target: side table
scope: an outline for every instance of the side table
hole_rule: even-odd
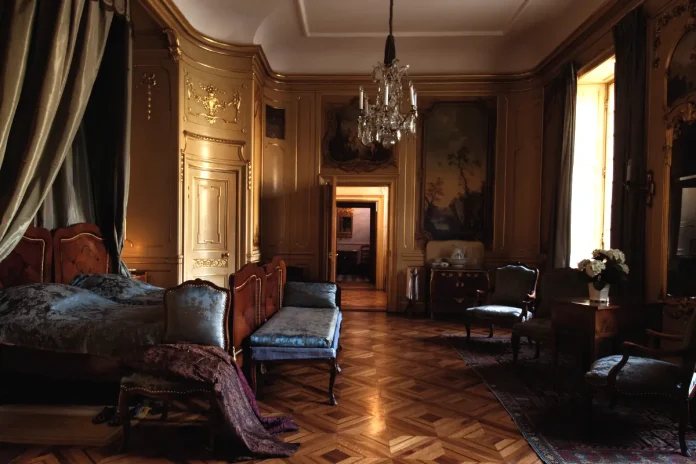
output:
[[[612,301],[606,302],[594,302],[587,299],[558,299],[551,302],[552,320],[552,325],[554,332],[554,370],[557,364],[559,343],[565,334],[579,339],[583,349],[582,368],[586,372],[594,361],[599,358],[600,351],[608,343],[612,344],[611,351],[615,351],[619,328],[624,317],[621,305]]]

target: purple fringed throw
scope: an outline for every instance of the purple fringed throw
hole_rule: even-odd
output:
[[[235,450],[236,458],[259,458],[286,457],[292,455],[299,445],[282,442],[272,435],[278,433],[297,430],[297,426],[290,417],[262,417],[259,410],[253,393],[241,371],[228,353],[218,347],[189,344],[164,344],[148,347],[135,358],[126,363],[141,372],[166,378],[175,381],[189,381],[200,382],[212,387],[216,395],[219,407],[231,438],[243,448]]]

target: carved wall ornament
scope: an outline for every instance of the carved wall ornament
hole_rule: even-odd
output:
[[[689,101],[670,111],[669,108],[665,107],[665,117],[664,117],[666,129],[672,129],[672,139],[674,140],[678,139],[681,134],[681,128],[682,124],[693,124],[696,120],[696,101]]]
[[[673,20],[678,18],[688,11],[688,12],[691,17],[686,27],[689,28],[694,28],[694,21],[696,17],[696,0],[689,0],[675,6],[656,20],[653,32],[653,41],[652,46],[654,59],[652,65],[653,69],[657,69],[660,64],[660,57],[656,56],[657,52],[661,45],[661,33],[665,27],[669,25]]]
[[[250,160],[246,160],[247,174],[247,188],[248,190],[252,190],[252,165]]]
[[[179,62],[182,56],[182,51],[180,43],[175,31],[169,28],[162,31],[166,35],[169,47],[170,56],[175,63]]]
[[[221,96],[226,95],[226,91],[209,84],[198,83],[198,87],[203,91],[202,95],[197,92],[195,87],[188,74],[186,77],[187,99],[190,105],[190,100],[194,100],[203,106],[205,112],[195,112],[189,105],[187,114],[204,117],[209,124],[215,124],[218,120],[228,124],[238,122],[238,117],[241,104],[241,95],[239,91],[233,91],[231,100],[222,100]],[[230,122],[217,114],[225,111],[229,108],[234,108],[235,112],[234,117]]]
[[[155,73],[142,73],[140,81],[136,88],[144,87],[146,88],[147,104],[147,119],[151,121],[152,109],[152,90],[158,88],[156,77]]]
[[[229,262],[227,258],[220,259],[193,259],[193,268],[211,267],[224,268],[228,267],[228,262]]]

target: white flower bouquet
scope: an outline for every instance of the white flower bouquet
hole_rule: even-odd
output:
[[[629,269],[625,262],[625,255],[621,250],[615,249],[610,249],[606,250],[600,249],[595,249],[592,254],[592,259],[585,259],[578,263],[578,270],[582,278],[591,283],[596,290],[602,290],[606,285],[617,283],[626,278],[629,272]]]

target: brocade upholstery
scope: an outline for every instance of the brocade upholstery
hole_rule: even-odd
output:
[[[498,319],[503,319],[518,320],[522,313],[522,309],[513,306],[491,305],[485,305],[469,308],[468,311],[471,315],[481,317],[490,317]]]
[[[489,301],[492,305],[515,306],[521,306],[522,302],[529,300],[530,295],[534,293],[537,277],[537,271],[518,265],[509,265],[496,269],[495,274],[495,279],[494,290]]]
[[[212,390],[202,383],[178,381],[172,381],[162,377],[141,373],[135,373],[121,379],[121,388],[126,389],[143,389],[151,392],[184,393],[206,392]]]
[[[336,284],[332,283],[300,282],[286,282],[282,301],[284,307],[319,308],[338,309],[336,302],[336,296],[337,288]]]
[[[117,357],[121,354],[132,352],[143,346],[158,343],[162,340],[164,312],[162,305],[152,306],[138,306],[118,304],[86,290],[63,284],[31,284],[0,290],[0,344],[14,345],[43,350],[90,354],[109,357]]]
[[[208,345],[227,349],[228,343],[227,321],[230,301],[229,293],[223,289],[217,289],[204,283],[197,284],[190,282],[186,282],[180,286],[169,290],[164,295],[165,313],[165,328],[164,343],[180,343],[184,342]]]
[[[619,372],[616,379],[616,389],[622,393],[639,395],[647,394],[673,396],[677,395],[680,381],[680,367],[674,364],[659,360],[634,356],[630,356],[627,363]],[[585,380],[595,387],[606,387],[608,374],[612,368],[622,360],[622,355],[613,355],[596,361],[585,375]]]
[[[542,318],[534,317],[525,321],[516,323],[512,327],[512,331],[522,336],[527,336],[536,340],[548,338],[553,335],[554,332],[552,326],[551,318]]]
[[[251,336],[251,343],[253,347],[260,346],[283,347],[319,348],[329,348],[333,340],[339,314],[339,309],[284,307],[272,318]]]
[[[137,280],[129,277],[115,274],[84,274],[73,279],[70,285],[85,289],[117,303],[139,305],[159,305],[163,304],[164,289]]]

